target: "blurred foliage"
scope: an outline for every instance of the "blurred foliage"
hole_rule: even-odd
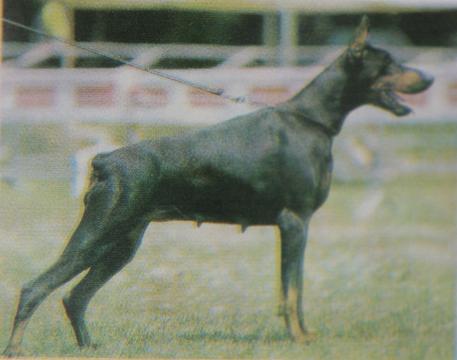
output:
[[[16,155],[35,155],[41,153],[71,154],[78,148],[89,145],[88,140],[73,137],[66,129],[66,125],[47,123],[41,123],[38,125],[32,125],[28,123],[18,123],[10,124],[3,124],[1,128],[1,140],[4,147],[8,149]]]
[[[109,36],[109,41],[145,43],[191,43],[240,45],[261,44],[261,32],[262,19],[261,15],[206,12],[176,11],[167,10],[151,11],[89,11],[81,10],[76,12],[76,39],[82,41],[102,40]]]
[[[154,10],[107,11],[77,10],[76,15],[76,39],[82,41],[103,41],[145,43],[188,43],[242,45],[250,45],[261,44],[263,40],[263,14],[248,14],[227,12]],[[457,34],[455,26],[457,22],[457,11],[442,11],[399,13],[370,13],[370,21],[373,28],[379,31],[402,32],[414,45],[435,46],[455,45]],[[314,45],[325,44],[330,38],[344,29],[353,28],[359,21],[362,13],[354,13],[330,15],[319,13],[308,13],[304,12],[299,15],[299,43],[303,45]],[[41,25],[38,20],[41,7],[45,0],[4,0],[5,16],[28,25]],[[37,40],[32,34],[5,26],[5,39],[22,41]]]
[[[12,20],[29,25],[33,24],[40,9],[44,1],[36,0],[3,0],[3,10],[4,16]],[[3,25],[4,31],[4,39],[11,41],[29,41],[34,39],[33,35],[25,31],[19,30],[7,25]]]

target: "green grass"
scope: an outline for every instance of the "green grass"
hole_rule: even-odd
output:
[[[234,226],[206,225],[194,230],[191,223],[151,224],[137,258],[100,291],[92,303],[87,315],[93,336],[100,345],[97,350],[78,351],[59,301],[65,290],[60,290],[41,306],[30,323],[24,345],[28,355],[91,356],[242,358],[257,357],[341,359],[447,359],[452,355],[453,305],[453,272],[452,243],[455,233],[452,215],[453,200],[448,194],[454,190],[455,178],[439,180],[423,179],[414,185],[404,177],[386,185],[386,199],[373,217],[361,223],[355,223],[350,212],[363,197],[367,189],[362,185],[335,184],[329,201],[313,220],[306,258],[305,305],[308,324],[319,332],[319,340],[309,346],[296,345],[288,340],[281,319],[276,316],[275,234],[272,228],[251,228],[242,236]],[[46,267],[58,255],[79,211],[78,204],[67,197],[65,185],[33,182],[23,193],[2,187],[1,285],[0,308],[1,333],[0,344],[5,345],[19,285]]]
[[[61,298],[74,282],[52,294],[38,310],[30,322],[24,342],[25,354],[32,356],[79,356],[104,357],[338,359],[451,359],[453,355],[455,258],[454,253],[455,227],[456,176],[449,174],[411,175],[394,178],[383,183],[384,198],[372,216],[362,220],[354,217],[354,211],[364,200],[372,187],[362,183],[334,183],[328,201],[312,220],[305,264],[304,303],[307,324],[319,334],[318,340],[308,346],[293,343],[288,339],[282,319],[277,316],[277,285],[275,247],[275,230],[270,227],[251,227],[242,235],[237,227],[206,224],[196,230],[191,223],[150,224],[137,258],[100,291],[91,303],[87,317],[92,336],[99,345],[97,349],[79,351],[61,305]],[[59,254],[80,213],[79,202],[68,197],[68,185],[60,182],[26,182],[19,190],[0,184],[0,348],[6,345],[20,286],[47,267]]]

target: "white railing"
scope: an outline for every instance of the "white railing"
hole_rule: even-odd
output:
[[[3,68],[1,72],[1,114],[3,122],[20,121],[38,122],[42,121],[59,122],[131,122],[157,124],[197,125],[214,123],[256,109],[252,106],[231,103],[221,98],[131,69],[123,67],[112,69],[27,69]],[[256,101],[273,105],[290,97],[322,70],[321,66],[300,68],[230,68],[221,67],[199,70],[179,70],[169,71],[173,75],[212,87],[225,89],[227,93],[238,96],[247,96]],[[455,121],[457,117],[457,70],[455,61],[433,65],[412,64],[434,75],[435,83],[429,91],[418,95],[405,97],[416,111],[408,118],[418,121]],[[373,120],[378,121],[390,118],[387,113],[364,106],[351,115],[352,120]]]
[[[243,46],[200,44],[137,44],[102,42],[77,42],[82,48],[73,47],[60,42],[51,41],[36,43],[22,43],[8,42],[3,44],[3,53],[6,65],[16,67],[40,67],[40,64],[52,58],[59,58],[63,61],[67,57],[79,59],[93,58],[98,56],[83,49],[88,48],[131,61],[138,65],[156,67],[161,61],[169,59],[192,60],[206,60],[224,67],[230,66],[235,67],[253,66],[260,63],[276,67],[282,55],[289,56],[288,54],[278,54],[286,50],[275,47],[261,46]],[[398,59],[405,61],[435,63],[445,61],[457,61],[457,50],[453,48],[434,47],[390,46],[388,50]],[[315,46],[298,46],[290,50],[294,55],[297,64],[318,64],[325,65],[334,58],[334,54],[341,51],[342,47],[333,45]]]

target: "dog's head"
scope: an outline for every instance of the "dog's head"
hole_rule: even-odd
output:
[[[350,81],[357,85],[357,89],[363,89],[363,92],[358,91],[358,101],[375,105],[389,111],[398,116],[404,116],[411,112],[410,108],[404,104],[398,94],[413,94],[421,92],[427,89],[433,83],[433,78],[419,70],[407,67],[397,63],[387,51],[371,46],[367,41],[369,26],[368,18],[365,15],[355,33],[354,39],[348,48],[345,55],[346,63],[351,75]]]

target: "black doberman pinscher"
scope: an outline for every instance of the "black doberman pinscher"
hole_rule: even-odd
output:
[[[245,228],[252,225],[278,225],[281,237],[281,276],[282,310],[288,331],[293,339],[300,342],[309,342],[313,337],[304,324],[302,309],[302,275],[308,225],[312,215],[323,203],[327,197],[331,181],[332,163],[331,149],[334,136],[338,134],[348,113],[361,105],[373,104],[401,117],[411,110],[401,102],[396,93],[417,93],[429,88],[433,79],[418,70],[403,66],[394,61],[390,54],[367,43],[368,21],[364,16],[349,47],[327,68],[293,98],[277,106],[262,109],[192,133],[150,141],[145,141],[104,154],[97,155],[92,162],[93,170],[89,189],[84,199],[85,209],[81,221],[59,259],[49,269],[22,288],[13,330],[5,355],[18,354],[26,325],[39,304],[55,289],[85,270],[90,270],[62,301],[80,346],[90,346],[91,342],[84,320],[84,314],[90,300],[101,287],[133,258],[147,225],[152,221],[183,220],[237,224]]]

